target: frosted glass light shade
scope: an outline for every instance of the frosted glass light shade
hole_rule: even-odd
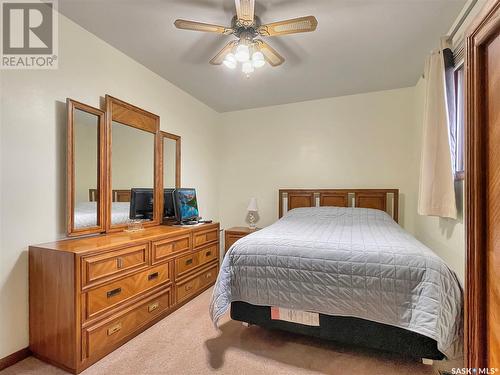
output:
[[[230,69],[235,69],[237,65],[237,62],[234,54],[233,53],[228,53],[223,61],[223,64]]]
[[[259,51],[255,52],[254,52],[252,56],[252,63],[255,68],[260,68],[264,66],[265,64],[265,62],[264,55]]]
[[[258,207],[256,198],[252,197],[249,202],[249,204],[247,210],[250,212],[258,212]]]
[[[248,46],[244,44],[240,44],[236,49],[235,56],[236,60],[240,62],[245,62],[249,60],[250,58],[250,53],[249,48]]]
[[[253,72],[254,70],[254,66],[253,68],[252,62],[248,61],[242,64],[242,72],[246,74],[249,74]]]

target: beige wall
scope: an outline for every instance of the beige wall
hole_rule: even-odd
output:
[[[401,224],[410,231],[414,233],[415,224],[418,153],[414,145],[415,121],[414,88],[400,89],[291,104],[222,114],[221,119],[220,167],[221,175],[219,189],[220,215],[224,227],[245,224],[247,206],[249,198],[254,196],[258,199],[260,219],[259,225],[266,226],[277,219],[278,201],[277,196],[279,188],[399,188],[401,193]]]
[[[27,253],[28,245],[53,240],[65,234],[65,102],[67,97],[98,107],[103,96],[108,93],[161,116],[161,129],[181,136],[183,149],[182,169],[183,185],[197,187],[201,214],[217,219],[216,188],[216,128],[217,113],[80,27],[60,16],[59,69],[52,71],[1,71],[0,78],[2,82],[1,103],[1,194],[0,292],[0,359],[28,345],[28,290]]]

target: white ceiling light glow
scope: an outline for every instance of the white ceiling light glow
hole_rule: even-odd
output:
[[[223,63],[227,68],[231,69],[235,69],[237,66],[237,61],[234,54],[232,53],[228,53],[230,54],[227,54],[223,62]]]
[[[247,45],[243,44],[239,44],[237,48],[236,49],[235,56],[237,61],[241,62],[245,62],[249,60],[250,56],[250,53],[249,48]]]
[[[241,70],[248,78],[252,72],[253,73],[255,69],[261,68],[266,65],[266,61],[263,53],[259,50],[258,45],[254,44],[240,43],[235,44],[235,45],[225,56],[222,62],[224,66],[232,70],[236,68],[240,62],[241,66]]]
[[[248,61],[242,64],[242,72],[247,75],[247,77],[252,73],[254,72],[254,68],[252,62]]]
[[[252,58],[252,63],[254,68],[260,68],[264,66],[265,65],[265,61],[264,56],[261,51],[257,51],[253,53]]]

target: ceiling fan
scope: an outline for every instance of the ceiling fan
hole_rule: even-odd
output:
[[[230,42],[209,62],[214,65],[219,65],[223,64],[230,69],[235,69],[241,62],[242,72],[248,76],[257,68],[263,67],[267,63],[274,67],[281,65],[286,60],[267,43],[257,37],[261,36],[270,37],[298,33],[315,31],[318,23],[314,16],[301,17],[262,25],[258,17],[254,15],[255,0],[235,0],[236,14],[233,18],[230,27],[216,25],[180,19],[176,20],[174,24],[178,29],[217,33],[225,35],[234,35],[237,39]]]

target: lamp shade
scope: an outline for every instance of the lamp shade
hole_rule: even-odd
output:
[[[251,198],[249,202],[249,204],[247,210],[251,212],[257,212],[258,210],[257,202],[256,198]]]

